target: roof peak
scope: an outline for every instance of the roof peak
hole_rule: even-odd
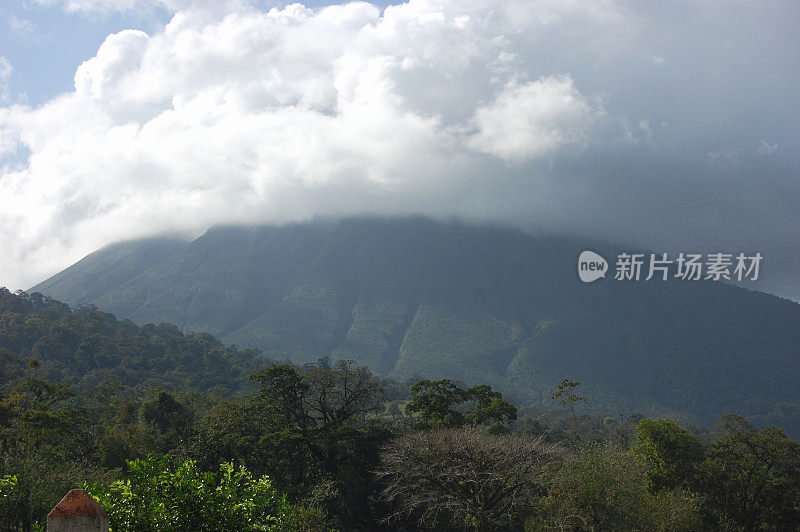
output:
[[[97,502],[94,498],[81,489],[72,489],[67,493],[46,517],[60,517],[90,515],[97,515],[108,518],[107,514]]]

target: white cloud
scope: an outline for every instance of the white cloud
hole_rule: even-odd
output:
[[[776,152],[778,148],[778,144],[769,144],[766,140],[762,139],[757,149],[757,153],[761,155],[770,155]]]
[[[706,159],[709,164],[725,168],[729,168],[738,164],[739,153],[735,150],[734,150],[729,147],[725,146],[717,150],[706,154]]]
[[[375,207],[383,212],[430,211],[478,178],[471,160],[484,152],[510,162],[544,156],[565,145],[586,145],[588,129],[598,109],[568,75],[543,76],[532,82],[521,82],[519,30],[508,17],[520,6],[509,3],[506,12],[486,2],[415,1],[380,11],[376,6],[358,2],[314,11],[297,4],[264,12],[241,5],[217,17],[205,10],[179,11],[162,32],[151,35],[132,29],[109,35],[94,57],[77,67],[74,91],[37,108],[15,107],[5,110],[0,120],[6,152],[22,144],[32,151],[28,167],[5,172],[0,182],[5,208],[0,218],[5,256],[0,267],[6,273],[23,265],[30,281],[112,240],[170,230],[193,232],[218,222],[282,221],[321,214],[352,213]],[[72,0],[63,4],[67,10],[124,9],[131,3]],[[542,2],[537,27],[571,16]]]
[[[8,81],[10,79],[13,69],[9,60],[5,56],[0,56],[0,103],[8,103],[10,100]],[[0,156],[3,152],[3,147],[2,140],[0,140]],[[2,130],[0,130],[0,139],[2,139]]]
[[[22,40],[35,41],[39,39],[39,35],[36,26],[29,20],[12,15],[8,20],[9,27],[12,33]]]
[[[586,145],[588,131],[592,124],[602,113],[602,108],[584,96],[575,88],[573,80],[568,76],[549,76],[520,85],[513,83],[503,89],[492,104],[480,107],[476,110],[473,121],[478,131],[469,139],[468,144],[472,149],[499,157],[507,161],[518,162],[548,154],[566,145]]]
[[[651,124],[671,124],[653,136],[667,145],[656,161],[671,160],[687,144],[698,150],[685,160],[731,158],[716,147],[751,145],[759,139],[728,138],[713,125],[719,114],[744,109],[707,76],[696,76],[713,62],[716,74],[743,70],[730,59],[743,56],[723,47],[697,60],[695,41],[665,39],[669,25],[636,10],[640,3],[530,0],[414,0],[382,10],[363,1],[313,10],[297,4],[267,11],[237,1],[131,0],[39,0],[81,13],[160,7],[175,12],[169,23],[151,34],[131,29],[108,36],[94,57],[75,68],[75,90],[35,107],[16,105],[0,107],[0,155],[29,150],[28,162],[0,167],[0,285],[27,287],[101,246],[117,240],[172,231],[194,234],[218,222],[279,222],[329,214],[417,212],[537,223],[574,231],[600,226],[591,214],[625,211],[611,203],[652,176],[639,170],[638,149],[658,150],[656,143],[625,141],[633,133],[651,140]],[[755,98],[746,81],[766,79],[779,69],[771,68],[736,85],[747,104],[781,102],[781,97]],[[716,18],[699,20],[697,36],[734,34]],[[633,68],[665,48],[671,57],[656,70]],[[607,237],[620,227],[639,227],[629,221],[602,226]],[[629,181],[618,178],[617,167],[627,162],[635,169],[624,172]],[[605,175],[616,189],[595,183]],[[773,81],[756,87],[790,87]],[[669,174],[662,166],[653,175]]]
[[[11,64],[7,58],[3,56],[0,56],[0,81],[4,81],[8,80],[10,76],[13,71]]]

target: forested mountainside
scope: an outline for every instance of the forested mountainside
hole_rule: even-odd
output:
[[[242,391],[247,386],[249,374],[268,363],[257,350],[228,348],[208,333],[183,334],[175,325],[166,324],[138,326],[129,320],[118,321],[113,315],[88,307],[72,310],[68,305],[39,294],[12,294],[6,289],[0,287],[0,362],[2,366],[3,386],[25,375],[30,375],[50,381],[66,382],[78,391],[91,391],[108,384],[139,389],[164,388],[179,390],[193,389],[227,395]]]
[[[623,412],[676,413],[707,424],[733,410],[760,422],[778,423],[798,435],[800,427],[800,305],[788,300],[716,282],[662,281],[621,282],[608,278],[589,285],[579,282],[575,263],[581,250],[592,249],[612,258],[626,249],[568,238],[536,237],[505,227],[437,222],[422,218],[381,219],[361,218],[259,227],[215,227],[194,241],[155,239],[118,244],[96,252],[30,290],[77,305],[89,304],[140,324],[174,322],[182,331],[206,331],[227,344],[260,348],[267,357],[305,363],[323,357],[354,359],[377,373],[403,379],[414,376],[458,379],[468,383],[489,383],[521,403],[547,400],[554,385],[565,375],[582,380],[597,408]]]

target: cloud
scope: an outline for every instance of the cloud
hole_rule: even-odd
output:
[[[766,140],[762,139],[757,149],[757,153],[761,155],[770,155],[776,152],[778,148],[778,144],[769,144]]]
[[[4,56],[0,56],[0,104],[9,102],[10,98],[9,92],[8,81],[10,78],[13,71],[13,68],[9,60]],[[0,154],[2,154],[2,144],[0,144]],[[0,139],[2,139],[1,135]]]
[[[576,89],[570,76],[549,76],[520,85],[513,83],[503,89],[491,104],[477,108],[473,120],[478,132],[469,138],[468,144],[473,150],[490,154],[509,162],[518,162],[545,155],[567,145],[585,146],[588,136],[588,131],[592,124],[603,112],[600,105],[589,100]]]
[[[716,165],[722,167],[727,167],[738,164],[738,152],[726,146],[725,146],[715,151],[707,153],[706,160],[712,165]]]
[[[9,28],[14,35],[23,40],[32,41],[37,41],[40,37],[38,31],[35,25],[29,20],[12,15],[8,20]]]
[[[13,71],[11,64],[7,58],[3,56],[0,56],[0,81],[7,81]]]
[[[74,90],[37,106],[0,106],[0,156],[29,151],[25,164],[0,164],[0,285],[27,287],[101,246],[118,240],[172,232],[194,235],[217,223],[277,223],[322,215],[419,213],[506,222],[528,229],[558,231],[637,242],[653,247],[681,244],[682,235],[693,235],[691,244],[723,246],[719,235],[737,234],[731,245],[762,241],[768,233],[776,249],[793,238],[799,215],[786,198],[800,198],[790,159],[796,142],[793,86],[800,80],[791,60],[798,48],[796,31],[787,23],[795,7],[789,2],[739,38],[715,44],[738,31],[755,7],[736,2],[709,13],[696,3],[682,3],[680,13],[647,10],[642,3],[523,0],[416,0],[383,9],[362,1],[312,10],[299,4],[265,10],[246,3],[167,0],[136,5],[171,10],[171,21],[156,31],[125,30],[108,36],[92,58],[76,66]],[[68,11],[84,13],[131,9],[132,1],[63,0],[56,3]],[[783,148],[768,158],[758,157],[760,186],[746,175],[765,130]],[[741,162],[722,175],[715,167],[731,154]],[[669,61],[650,60],[669,48]],[[761,37],[784,48],[759,45]]]

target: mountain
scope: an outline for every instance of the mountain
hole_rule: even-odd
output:
[[[706,424],[733,410],[759,422],[777,422],[796,434],[800,427],[800,305],[777,297],[711,281],[615,281],[611,277],[584,285],[577,277],[577,256],[586,248],[614,258],[621,249],[599,243],[553,237],[539,238],[505,227],[436,222],[425,218],[378,219],[358,218],[261,227],[216,227],[192,242],[157,238],[103,248],[30,290],[76,305],[92,305],[138,323],[172,322],[185,331],[206,331],[226,343],[260,348],[269,358],[309,362],[324,356],[355,359],[379,373],[401,379],[418,376],[491,384],[519,402],[552,404],[550,395],[561,378],[579,379],[590,406],[612,413],[638,411],[647,414],[673,414]]]

